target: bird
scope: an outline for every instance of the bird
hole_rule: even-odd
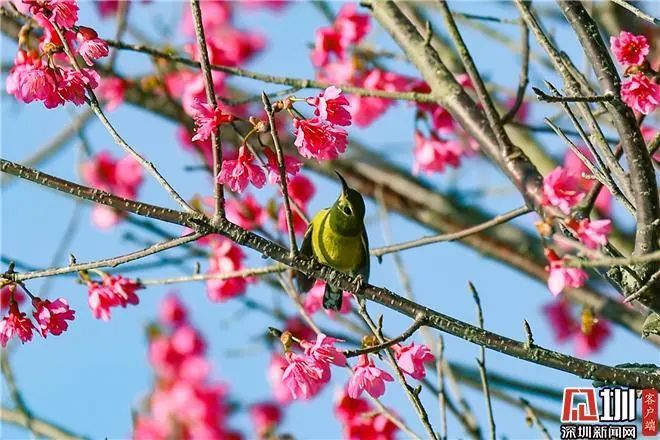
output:
[[[320,263],[342,272],[356,277],[358,288],[369,279],[370,268],[368,236],[364,225],[365,209],[364,199],[360,193],[348,185],[343,177],[339,172],[335,171],[341,182],[342,192],[331,207],[320,210],[313,218],[306,230],[300,250],[300,254],[306,257],[315,259]],[[326,284],[323,299],[323,308],[331,310],[341,310],[343,291]],[[309,291],[313,285],[315,280],[298,271],[296,278],[299,290],[304,293]]]

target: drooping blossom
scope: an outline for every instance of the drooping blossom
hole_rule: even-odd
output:
[[[259,438],[268,438],[268,434],[272,432],[282,421],[282,411],[279,405],[273,402],[260,402],[251,405],[249,409],[250,419]]]
[[[374,413],[373,409],[366,399],[360,398],[355,399],[350,397],[343,389],[338,394],[335,400],[334,410],[337,417],[342,424],[343,437],[348,439],[357,440],[369,440],[373,439],[384,440],[395,440],[398,428],[389,419],[381,414]]]
[[[192,140],[193,142],[203,140],[209,139],[213,131],[223,124],[233,121],[234,119],[233,115],[225,113],[220,106],[213,107],[210,105],[201,101],[196,101],[191,105],[195,111],[193,116],[195,124],[196,133]]]
[[[273,354],[267,369],[267,378],[276,401],[281,404],[288,404],[293,398],[290,389],[283,383],[282,378],[285,369],[288,365],[287,361],[281,354]]]
[[[24,343],[30,341],[33,335],[34,326],[31,320],[27,317],[25,313],[20,312],[18,306],[15,302],[10,305],[8,314],[0,320],[0,345],[5,348],[9,340],[16,336]]]
[[[23,0],[14,3],[21,12],[28,12],[32,14],[34,19],[41,25],[44,26],[52,20],[56,24],[62,28],[69,29],[75,25],[78,19],[78,6],[76,0]]]
[[[286,352],[285,357],[288,364],[282,376],[282,382],[290,391],[294,399],[301,399],[305,400],[309,399],[319,392],[325,381],[323,368],[317,363],[315,359],[308,356],[298,354],[291,352]]]
[[[332,26],[328,27],[322,27],[316,31],[314,47],[310,55],[313,64],[317,67],[321,67],[325,66],[332,61],[333,56],[342,61],[346,59],[346,50],[349,45],[356,44],[360,42],[368,32],[370,27],[369,18],[368,14],[361,14],[357,13],[355,4],[345,4],[340,10]]]
[[[315,284],[305,296],[303,306],[306,312],[311,315],[321,310],[325,311],[328,316],[334,316],[336,312],[332,310],[328,310],[323,307],[323,299],[325,288],[325,282],[321,280],[316,280]],[[352,293],[345,291],[342,294],[342,303],[341,308],[337,313],[344,314],[350,313],[352,306]]]
[[[104,285],[111,289],[117,298],[118,304],[124,308],[128,305],[137,305],[139,302],[139,298],[136,294],[137,290],[144,289],[143,285],[136,281],[128,278],[125,278],[120,275],[113,275],[109,276],[105,276],[103,280]]]
[[[76,37],[79,44],[78,48],[78,52],[88,66],[94,66],[93,60],[108,56],[109,50],[108,45],[105,40],[99,38],[97,32],[91,28],[79,25]]]
[[[621,85],[621,98],[623,102],[637,112],[644,114],[651,114],[660,104],[660,86],[654,82],[642,73],[639,73],[631,76],[629,80],[625,82]]]
[[[426,374],[424,364],[434,361],[434,357],[429,348],[429,347],[423,344],[419,345],[412,342],[408,346],[397,344],[395,344],[392,348],[395,354],[397,364],[402,371],[415,379],[420,380],[424,378]]]
[[[310,55],[313,64],[317,67],[325,66],[331,59],[331,55],[333,54],[340,60],[345,60],[345,44],[342,40],[341,35],[336,29],[329,27],[325,27],[317,30],[315,38],[315,45]]]
[[[576,288],[583,286],[588,278],[588,274],[580,268],[565,266],[564,262],[553,250],[545,249],[545,254],[549,264],[546,268],[549,273],[547,284],[550,291],[556,297],[563,289],[567,287]]]
[[[177,295],[170,292],[161,303],[159,316],[161,321],[166,324],[173,327],[177,327],[187,322],[187,311],[186,309]]]
[[[319,160],[332,160],[337,158],[340,154],[345,152],[347,145],[347,132],[340,127],[334,125],[322,120],[315,116],[314,118],[306,120],[294,118],[293,122],[295,139],[294,144],[298,149],[299,153],[304,157]]]
[[[595,183],[594,179],[588,179],[583,177],[584,174],[589,174],[590,172],[587,167],[572,149],[568,149],[564,157],[564,161],[563,165],[567,172],[578,177],[578,188],[584,192],[588,192]],[[596,198],[595,205],[603,215],[608,216],[611,214],[612,202],[612,196],[607,188],[601,188],[598,197]],[[593,157],[591,153],[586,147],[582,146],[580,150],[589,160],[593,160]]]
[[[33,315],[38,325],[38,329],[44,338],[50,333],[57,336],[67,330],[68,326],[67,320],[71,321],[75,319],[75,311],[71,310],[65,298],[59,298],[54,301],[46,300],[35,298],[32,302],[35,309]]]
[[[266,181],[266,176],[263,168],[255,162],[254,158],[246,146],[242,145],[239,149],[238,156],[236,159],[223,160],[222,168],[217,178],[218,182],[228,185],[231,190],[235,192],[240,192],[244,190],[249,183],[258,188],[262,188]]]
[[[433,135],[427,138],[418,131],[415,134],[415,140],[413,174],[417,174],[422,171],[428,174],[435,172],[443,172],[447,165],[455,168],[459,166],[461,157],[463,150],[458,142],[451,140],[443,140]]]
[[[265,46],[265,38],[261,35],[252,31],[244,31],[237,29],[232,26],[224,26],[216,30],[206,33],[206,39],[210,62],[213,64],[218,64],[230,66],[238,66],[243,64],[248,61],[262,50]],[[192,43],[185,46],[186,51],[190,54],[193,59],[199,61],[199,48],[196,43]]]
[[[607,219],[596,220],[592,220],[585,218],[578,221],[574,228],[578,236],[578,239],[586,246],[593,249],[596,249],[607,244],[608,236],[612,229],[611,220]]]
[[[373,397],[377,398],[383,395],[385,391],[385,381],[394,381],[391,375],[375,366],[372,359],[367,354],[363,354],[358,357],[358,362],[353,370],[353,374],[348,383],[347,390],[349,396],[353,398],[358,398],[364,390]]]
[[[562,298],[552,303],[548,304],[543,307],[544,314],[550,325],[556,340],[560,343],[573,339],[575,344],[575,351],[580,356],[585,357],[601,349],[606,341],[611,337],[611,333],[610,324],[605,320],[597,318],[595,322],[590,325],[586,333],[577,317],[573,314],[569,303]]]
[[[175,328],[172,333],[155,337],[149,343],[149,360],[154,369],[160,377],[172,379],[179,377],[198,382],[204,379],[210,368],[209,364],[204,358],[206,347],[205,342],[197,330],[186,323]]]
[[[583,198],[585,194],[579,190],[578,180],[575,175],[569,172],[565,169],[561,167],[557,167],[545,177],[543,184],[544,204],[554,206],[566,215],[570,214],[571,208],[578,204]]]
[[[367,35],[370,29],[370,16],[367,14],[362,14],[357,12],[357,5],[354,3],[345,3],[338,12],[334,25],[339,32],[342,40],[346,44],[357,44]]]
[[[216,274],[221,275],[229,272],[233,272],[241,269],[243,264],[244,255],[241,249],[234,243],[230,240],[224,237],[219,237],[211,242],[208,274]],[[207,294],[210,300],[216,302],[223,302],[235,297],[244,293],[246,289],[248,281],[245,277],[237,277],[226,279],[209,279],[207,282]]]
[[[643,63],[645,58],[650,52],[650,48],[646,37],[642,35],[635,35],[626,31],[621,31],[618,37],[614,36],[610,36],[610,47],[618,62],[624,66],[635,65],[639,65]]]
[[[225,207],[227,219],[236,224],[248,230],[254,230],[262,227],[268,218],[268,213],[251,194],[248,194],[240,199],[231,199],[226,201]]]
[[[106,320],[110,320],[110,309],[118,306],[125,307],[130,304],[135,305],[139,303],[139,299],[135,292],[144,287],[136,281],[117,275],[104,275],[102,283],[91,280],[87,282],[88,288],[88,303],[94,317],[98,319]]]
[[[265,147],[264,152],[267,158],[267,164],[268,184],[279,184],[280,180],[280,175],[278,162],[276,153]],[[302,166],[302,161],[294,156],[284,155],[283,159],[286,179],[288,183],[291,178],[297,174]]]
[[[20,306],[25,300],[26,296],[23,292],[21,287],[15,284],[10,284],[4,286],[0,288],[0,311],[3,311],[9,308],[13,296],[13,300]]]
[[[101,78],[98,88],[96,89],[96,93],[101,99],[105,101],[105,110],[112,111],[119,107],[124,102],[124,96],[127,86],[126,81],[120,78],[114,77]]]
[[[319,333],[314,344],[313,344],[305,340],[301,340],[301,344],[304,348],[306,355],[315,360],[317,365],[323,369],[323,378],[325,381],[329,380],[331,375],[330,370],[330,364],[342,367],[346,365],[346,358],[343,352],[335,347],[335,343],[343,341],[323,334]]]
[[[314,114],[324,121],[337,125],[346,126],[351,125],[351,115],[349,109],[349,102],[340,89],[334,86],[330,86],[317,96],[307,98],[306,102],[315,108]]]
[[[366,127],[370,125],[396,103],[396,100],[371,96],[363,96],[351,95],[348,97],[350,104],[350,108],[353,120],[358,127]],[[379,69],[372,69],[364,72],[355,78],[354,85],[373,90],[379,90],[395,92],[404,92],[409,90],[415,83],[412,79],[396,73]]]

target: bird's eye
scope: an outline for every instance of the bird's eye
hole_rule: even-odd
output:
[[[347,215],[351,215],[352,213],[351,208],[348,206],[344,206],[343,208],[343,212]]]

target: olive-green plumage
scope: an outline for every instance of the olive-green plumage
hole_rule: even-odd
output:
[[[342,193],[331,207],[319,211],[314,217],[308,227],[301,246],[301,254],[309,257],[313,257],[321,263],[354,276],[362,275],[364,282],[368,281],[370,268],[368,239],[364,225],[365,207],[364,201],[360,193],[348,186],[342,176],[337,173],[342,183]],[[340,310],[342,303],[342,292],[335,289],[326,284],[323,302],[323,306],[327,309]],[[297,276],[299,288],[302,292],[307,292],[314,285],[314,280],[299,272]]]

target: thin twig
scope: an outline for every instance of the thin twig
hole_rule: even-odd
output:
[[[376,353],[388,348],[394,345],[404,341],[414,334],[420,327],[424,325],[424,316],[418,316],[409,327],[398,336],[388,340],[380,344],[360,349],[350,350],[346,350],[344,353],[347,358],[355,357],[363,354]]]
[[[190,3],[201,62],[201,68],[203,76],[207,100],[209,105],[216,109],[217,106],[207,46],[205,38],[201,9],[199,0],[190,0]],[[214,195],[215,201],[213,223],[217,223],[218,220],[225,215],[224,209],[224,187],[217,179],[221,171],[223,158],[219,133],[219,129],[217,128],[212,131],[211,135],[213,162]]]
[[[505,125],[514,120],[524,101],[525,94],[529,83],[529,64],[530,54],[529,33],[529,29],[526,23],[521,18],[520,22],[521,32],[521,69],[519,82],[514,103],[510,110],[501,118],[501,124]]]
[[[275,264],[258,268],[250,268],[234,271],[219,273],[214,273],[198,274],[187,276],[167,278],[157,279],[145,279],[139,278],[140,283],[143,285],[165,285],[178,283],[213,280],[224,280],[236,278],[244,278],[254,276],[259,276],[286,271],[286,266],[279,264]]]
[[[485,348],[481,345],[480,350],[480,357],[477,361],[479,368],[488,417],[490,430],[490,436],[491,440],[495,440],[496,436],[496,427],[493,414],[489,383],[488,382],[488,376],[486,370]],[[483,329],[484,325],[483,313],[478,292],[472,283],[468,282],[469,289],[472,293],[475,302],[477,313],[477,321],[480,328]]]
[[[549,432],[545,426],[527,400],[521,397],[520,400],[521,404],[524,406],[526,415],[531,423],[535,423],[540,430],[546,440],[553,440]]]
[[[446,440],[448,435],[447,422],[445,390],[445,383],[443,367],[444,357],[444,344],[442,334],[438,338],[436,354],[437,354],[436,361],[436,372],[438,383],[438,394],[439,406],[441,421],[440,440]]]
[[[660,25],[660,20],[642,11],[636,7],[627,2],[623,0],[609,0],[626,9],[638,17],[651,23],[657,26]]]
[[[551,103],[555,103],[562,102],[560,103],[579,102],[585,102],[589,103],[594,102],[610,102],[615,98],[614,95],[583,96],[554,96],[548,95],[540,89],[536,87],[532,87],[532,89],[540,101]]]
[[[370,255],[378,257],[391,253],[423,246],[430,244],[447,241],[452,241],[464,238],[474,234],[482,232],[490,228],[507,222],[511,220],[531,212],[531,209],[526,206],[522,206],[517,208],[478,225],[457,232],[424,237],[417,239],[389,246],[374,248],[370,249]]]

